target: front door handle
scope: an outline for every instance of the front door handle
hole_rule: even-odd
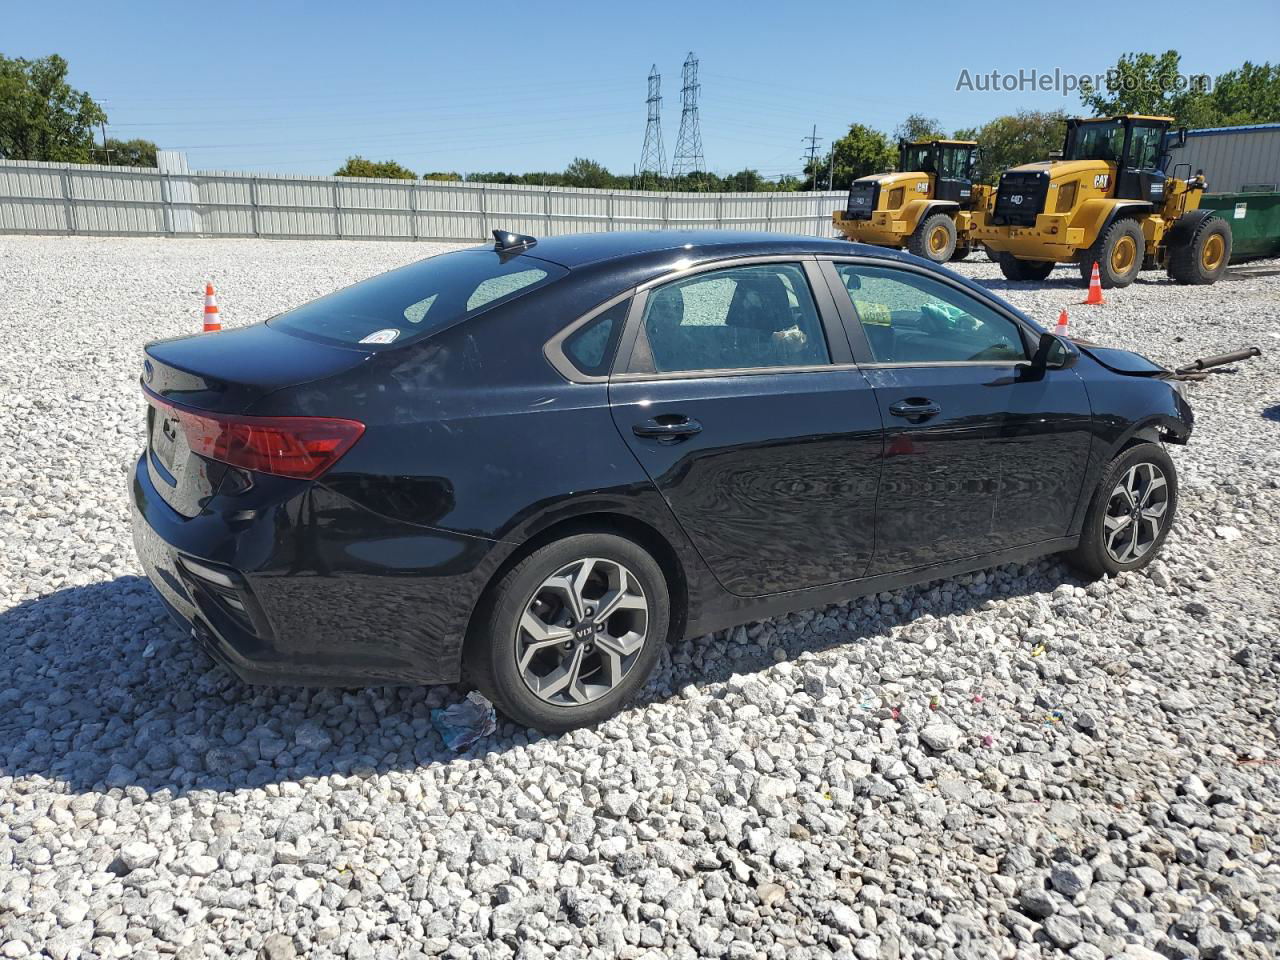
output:
[[[941,406],[935,402],[921,398],[911,398],[891,404],[888,410],[892,415],[918,421],[922,421],[938,415],[942,412]]]
[[[654,438],[670,443],[701,432],[703,426],[695,419],[677,414],[664,414],[633,425],[632,430],[636,436],[644,438]]]

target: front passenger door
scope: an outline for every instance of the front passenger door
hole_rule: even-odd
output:
[[[884,464],[876,520],[876,550],[869,574],[891,573],[1066,536],[1077,502],[1090,444],[1090,408],[1083,384],[1072,370],[1051,370],[1036,378],[1027,377],[1028,344],[1021,325],[1002,311],[924,269],[835,262],[827,273],[833,286],[847,294],[851,341],[874,390],[885,424]]]

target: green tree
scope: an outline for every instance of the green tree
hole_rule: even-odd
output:
[[[379,162],[371,161],[359,155],[349,156],[342,167],[335,171],[334,176],[376,178],[407,179],[412,180],[417,179],[417,174],[395,161],[390,160]]]
[[[429,172],[422,175],[422,180],[441,181],[460,181],[464,178],[456,172]]]
[[[724,184],[726,190],[734,192],[761,192],[770,189],[770,185],[760,175],[755,169],[746,168],[725,179]]]
[[[830,151],[814,165],[806,163],[805,174],[800,190],[814,190],[816,185],[825,190],[832,157],[834,151],[834,171],[832,188],[838,190],[848,189],[852,181],[860,177],[889,170],[895,162],[896,152],[883,132],[854,122],[845,136],[835,141]]]
[[[587,158],[577,157],[569,164],[564,173],[564,178],[568,186],[605,189],[613,187],[615,178],[602,164]]]
[[[903,139],[909,142],[927,141],[937,139],[945,139],[946,135],[939,121],[935,118],[916,113],[911,113],[894,129],[894,144]]]
[[[67,82],[68,63],[62,56],[54,55],[33,60],[0,56],[0,156],[16,159],[61,162],[90,162],[93,158],[93,127],[105,121],[106,113],[87,93],[73,89]]]
[[[1209,123],[1219,125],[1237,125],[1280,121],[1280,64],[1273,66],[1269,62],[1258,65],[1246,61],[1240,68],[1223,73],[1216,78],[1209,100],[1213,115]]]
[[[157,166],[157,144],[144,139],[138,138],[125,141],[108,136],[105,149],[100,147],[96,151],[102,162],[115,165],[152,168]]]
[[[1125,53],[1106,74],[1101,88],[1086,79],[1081,86],[1081,101],[1096,116],[1136,114],[1173,116],[1179,124],[1201,125],[1212,121],[1213,108],[1207,92],[1212,82],[1208,75],[1186,76],[1182,74],[1180,54],[1173,49],[1162,54],[1142,53]]]
[[[1003,170],[1025,163],[1048,160],[1051,152],[1061,149],[1064,140],[1066,115],[1061,110],[1049,112],[1037,111],[1021,111],[1015,114],[996,117],[977,130],[975,136],[964,138],[977,140],[979,145],[979,161],[975,179],[995,184]]]

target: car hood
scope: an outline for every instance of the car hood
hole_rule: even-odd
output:
[[[1151,376],[1168,373],[1167,369],[1136,352],[1103,346],[1075,339],[1071,341],[1083,352],[1109,370],[1116,373],[1135,376]]]

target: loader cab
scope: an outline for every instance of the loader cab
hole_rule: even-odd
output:
[[[924,142],[909,142],[904,140],[899,143],[899,171],[908,172],[918,171],[928,173],[933,181],[933,199],[956,201],[963,209],[973,205],[972,183],[973,172],[977,157],[977,144],[972,141],[937,140]]]
[[[1063,160],[1100,160],[1115,167],[1113,182],[1106,184],[1110,196],[1117,199],[1147,201],[1158,207],[1164,204],[1167,175],[1165,169],[1167,162],[1166,137],[1173,118],[1166,117],[1130,115],[1110,118],[1068,120]]]

